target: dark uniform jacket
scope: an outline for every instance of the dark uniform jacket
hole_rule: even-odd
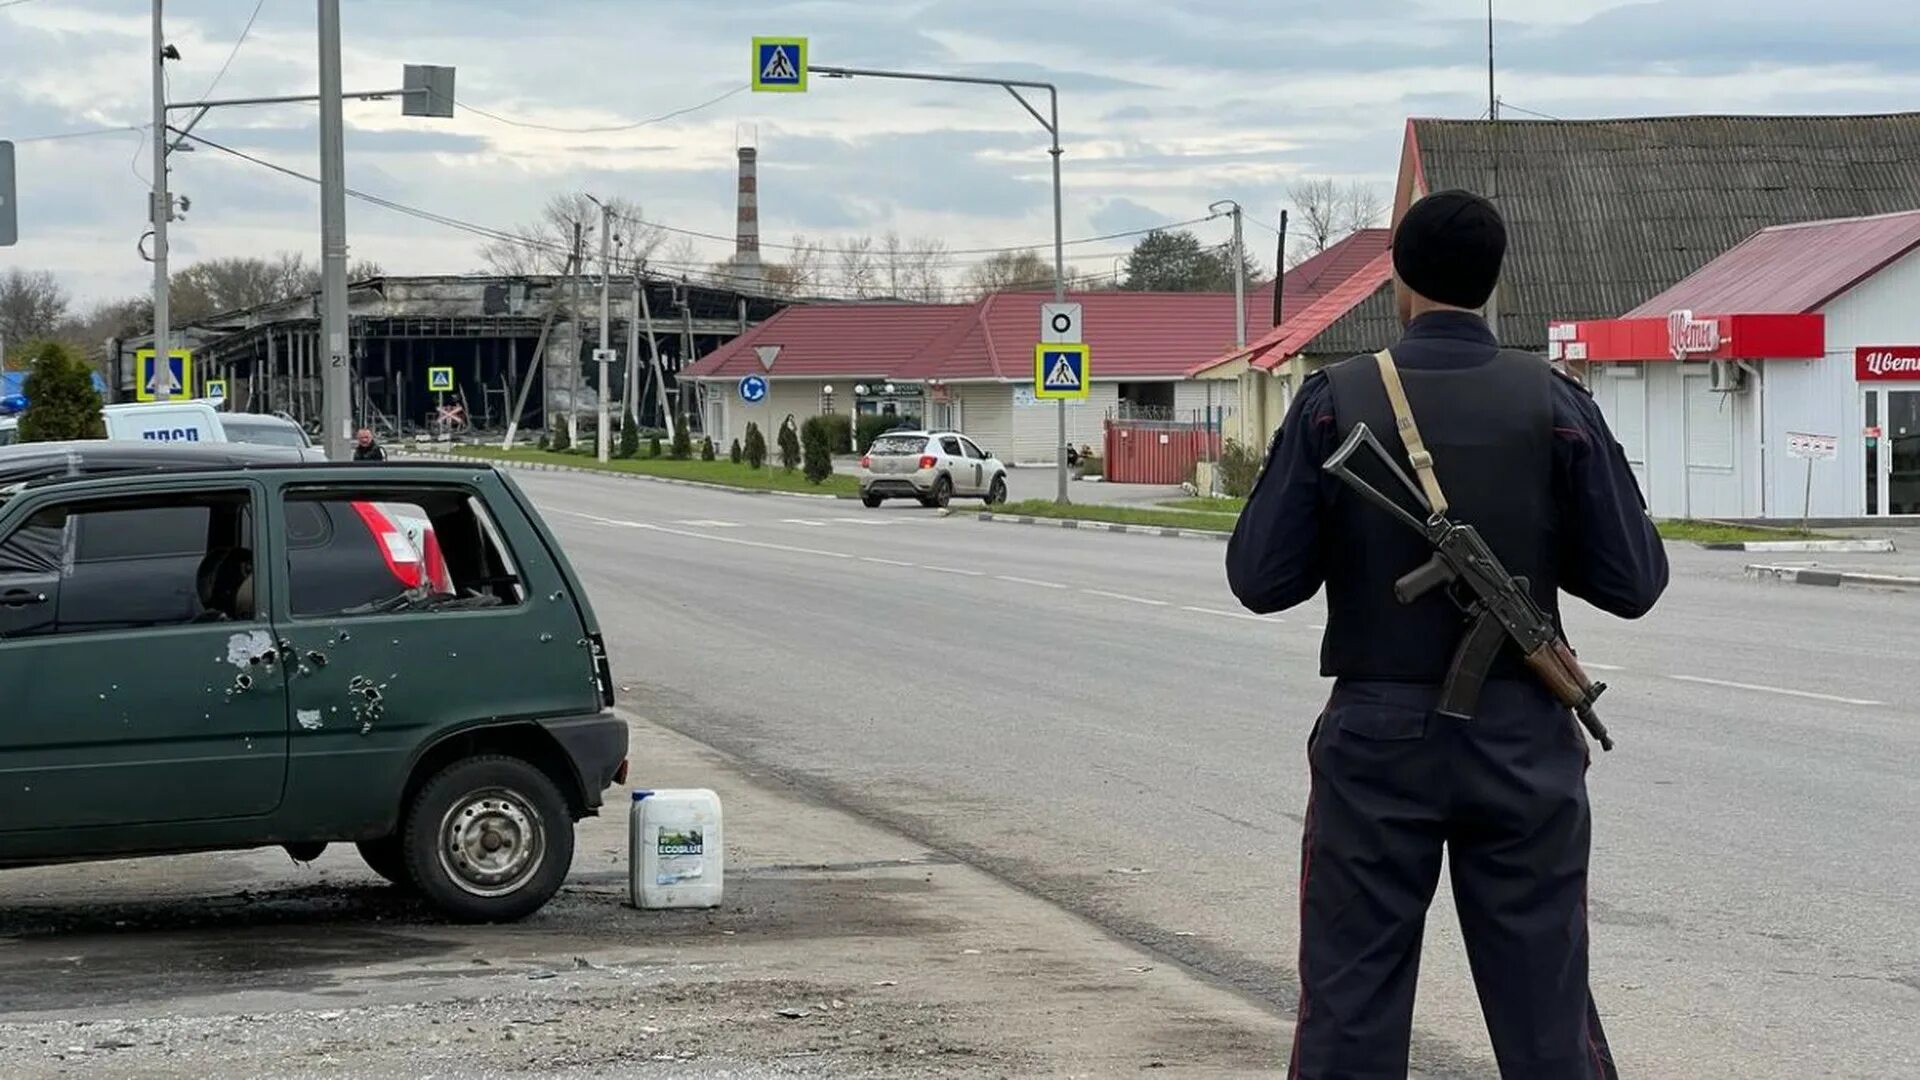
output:
[[[1460,450],[1447,454],[1445,430],[1473,422],[1460,415],[1423,415],[1420,389],[1447,381],[1426,374],[1469,371],[1514,355],[1502,353],[1484,320],[1468,312],[1432,312],[1413,321],[1391,352],[1408,381],[1416,419],[1434,452],[1439,481],[1455,504],[1455,519],[1479,528],[1516,577],[1533,565],[1550,612],[1555,587],[1620,617],[1637,618],[1649,610],[1668,584],[1667,559],[1630,468],[1590,395],[1574,380],[1556,373],[1519,380],[1525,408],[1538,410],[1542,475],[1522,470],[1513,500],[1498,499],[1505,463]],[[1331,582],[1329,625],[1322,673],[1337,678],[1437,683],[1462,626],[1445,598],[1436,594],[1403,611],[1393,610],[1391,579],[1415,568],[1426,557],[1419,537],[1377,510],[1356,504],[1356,497],[1321,467],[1354,421],[1336,415],[1334,387],[1324,372],[1308,377],[1287,416],[1230,544],[1227,558],[1228,582],[1245,607],[1264,614],[1303,604]],[[1402,464],[1406,456],[1389,419],[1368,425]],[[1454,399],[1456,410],[1480,409],[1483,419],[1500,419],[1503,404]],[[1395,566],[1355,568],[1355,561],[1389,556]],[[1481,521],[1471,513],[1477,488]],[[1495,675],[1518,673],[1509,661]],[[1475,439],[1456,435],[1462,447]]]

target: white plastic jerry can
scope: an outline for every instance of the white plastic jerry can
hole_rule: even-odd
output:
[[[721,803],[716,793],[706,789],[636,790],[632,793],[629,839],[630,903],[641,909],[714,908],[722,904],[724,861]]]

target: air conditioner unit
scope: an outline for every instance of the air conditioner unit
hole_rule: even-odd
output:
[[[1708,367],[1709,379],[1709,389],[1714,392],[1725,393],[1735,393],[1745,390],[1747,381],[1747,370],[1737,362],[1729,360],[1711,360]]]

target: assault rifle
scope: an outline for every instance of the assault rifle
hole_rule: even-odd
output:
[[[1459,524],[1438,513],[1362,422],[1323,467],[1367,500],[1422,535],[1435,552],[1429,561],[1399,579],[1394,586],[1396,600],[1407,605],[1443,586],[1470,624],[1454,653],[1437,711],[1457,719],[1470,719],[1492,664],[1507,640],[1517,645],[1526,663],[1562,704],[1573,710],[1580,723],[1609,752],[1614,744],[1592,707],[1606,687],[1589,679],[1554,623],[1535,605],[1526,580],[1513,578],[1472,526]],[[1411,501],[1411,509],[1363,478],[1355,466],[1381,469],[1401,486]]]

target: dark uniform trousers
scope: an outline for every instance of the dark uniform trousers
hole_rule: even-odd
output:
[[[1546,690],[1531,682],[1492,680],[1486,686],[1474,719],[1460,722],[1434,713],[1438,688],[1408,684],[1340,681],[1307,744],[1312,783],[1302,850],[1299,1018],[1289,1076],[1301,1080],[1402,1080],[1408,1071],[1411,1025],[1424,925],[1445,850],[1468,958],[1503,1080],[1614,1080],[1617,1076],[1589,989],[1586,896],[1590,817],[1585,775],[1589,759],[1585,736]]]

